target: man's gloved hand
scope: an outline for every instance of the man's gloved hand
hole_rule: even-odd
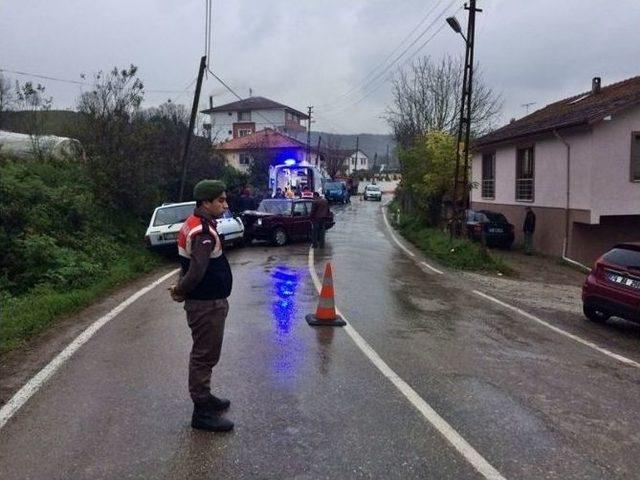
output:
[[[184,302],[185,299],[184,296],[179,290],[177,285],[171,285],[168,289],[170,292],[171,297],[174,301],[179,302]]]

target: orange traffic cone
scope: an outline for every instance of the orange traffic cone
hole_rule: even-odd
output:
[[[318,306],[315,314],[308,314],[305,318],[309,325],[314,326],[343,326],[347,324],[336,312],[335,305],[332,272],[331,265],[327,262],[325,269],[321,291]]]

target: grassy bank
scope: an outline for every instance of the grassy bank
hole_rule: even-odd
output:
[[[162,258],[140,248],[131,248],[118,260],[112,263],[95,281],[80,288],[60,291],[48,285],[37,287],[25,294],[16,296],[4,294],[0,299],[2,304],[0,314],[0,353],[4,353],[27,343],[30,338],[55,325],[56,320],[83,309],[115,288],[163,264]]]
[[[90,174],[85,164],[79,163],[29,159],[18,160],[0,157],[0,242],[3,247],[0,251],[0,352],[5,352],[26,343],[33,336],[55,325],[57,319],[85,307],[115,287],[161,264],[163,259],[146,251],[142,243],[147,220],[130,212],[103,204],[95,196]]]
[[[439,229],[427,227],[419,218],[407,215],[402,215],[399,224],[394,224],[403,236],[431,258],[450,268],[473,271],[481,271],[498,272],[509,276],[513,272],[509,265],[489,251],[482,249],[480,245],[463,238],[451,238],[449,234]],[[394,205],[390,205],[390,212],[394,217],[395,210]]]

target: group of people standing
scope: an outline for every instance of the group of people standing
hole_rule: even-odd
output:
[[[288,199],[301,198],[313,198],[313,191],[307,186],[301,187],[301,188],[294,185],[290,186],[286,186],[284,190],[280,187],[277,188],[273,198],[284,198]]]

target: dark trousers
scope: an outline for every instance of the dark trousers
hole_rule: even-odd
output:
[[[530,255],[532,253],[533,249],[533,232],[526,232],[525,230],[524,235],[524,247],[525,253]]]
[[[325,239],[325,224],[324,220],[314,220],[312,223],[312,247],[315,248],[319,247],[324,249]]]
[[[210,398],[211,392],[210,386],[212,369],[219,361],[223,339],[225,321],[229,307],[226,299],[212,300],[196,300],[186,299],[184,308],[186,312],[188,326],[191,330],[193,342],[189,363],[189,376],[188,380],[190,396],[195,403],[204,402]]]

